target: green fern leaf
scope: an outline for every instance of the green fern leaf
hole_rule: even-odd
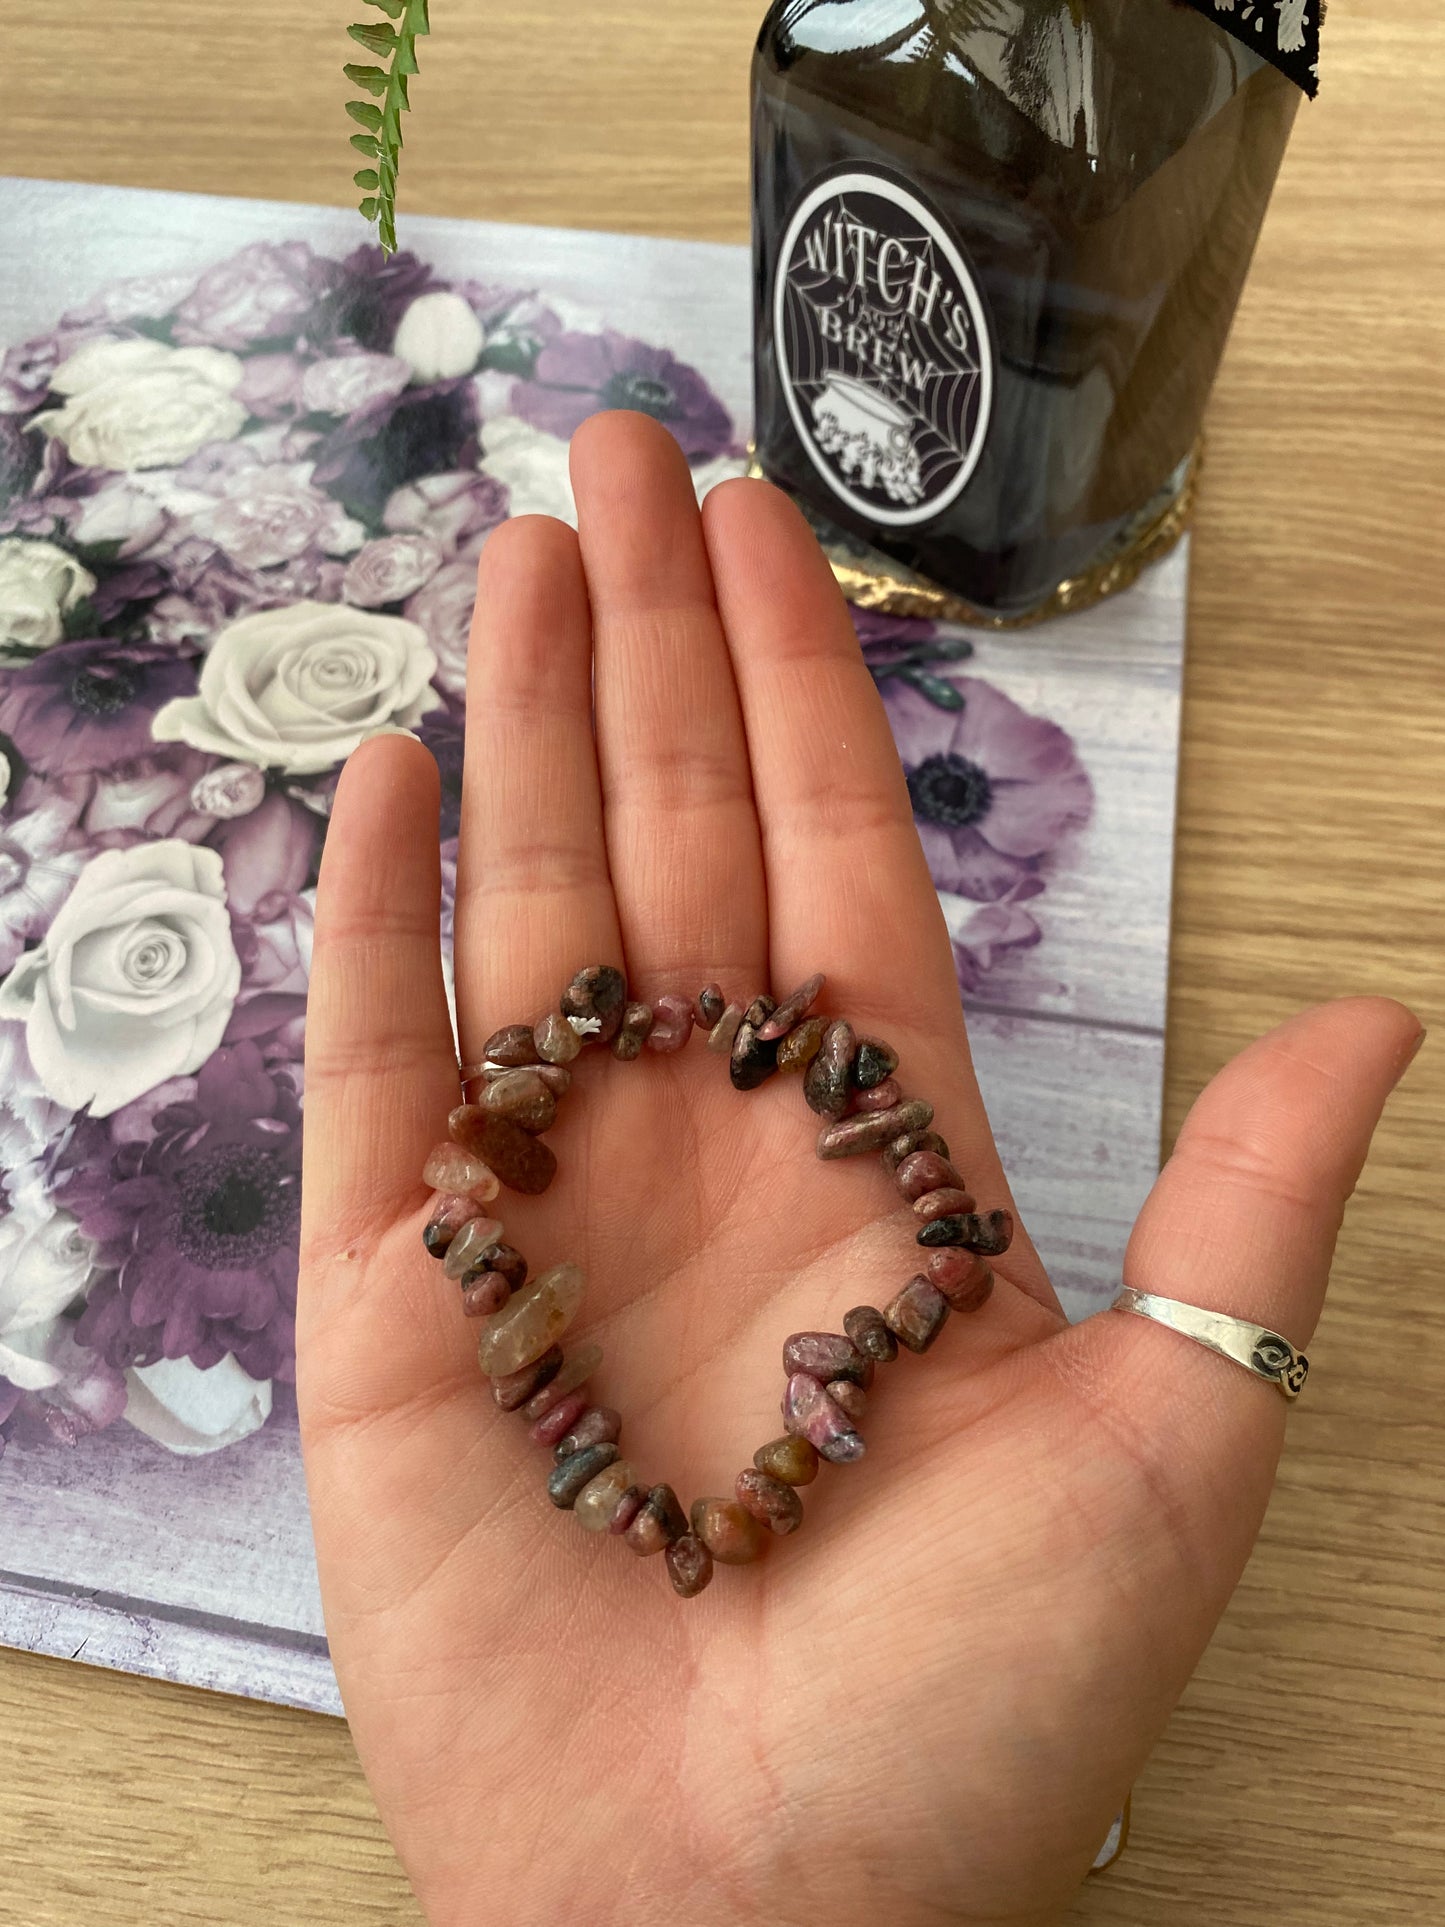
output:
[[[343,66],[343,73],[352,83],[374,96],[379,96],[385,93],[388,82],[388,75],[383,68],[348,63]]]
[[[369,66],[346,65],[346,78],[382,104],[375,106],[363,101],[348,101],[346,112],[368,132],[351,136],[351,146],[377,164],[357,171],[353,177],[358,188],[372,189],[359,204],[364,217],[377,223],[380,243],[386,254],[395,250],[395,199],[399,158],[404,143],[400,118],[410,108],[409,80],[418,70],[414,41],[430,31],[428,0],[366,0],[398,25],[359,23],[348,27],[347,35],[387,65]]]
[[[348,36],[372,53],[383,58],[393,53],[398,43],[397,31],[393,27],[370,23],[350,25],[347,29]]]

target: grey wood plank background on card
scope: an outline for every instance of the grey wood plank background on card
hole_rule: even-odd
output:
[[[1046,891],[1030,906],[1044,933],[1036,948],[1009,952],[989,974],[971,1010],[970,1031],[980,1081],[1021,1209],[1072,1316],[1099,1309],[1115,1287],[1129,1227],[1155,1173],[1158,1155],[1187,545],[1128,592],[1092,612],[1014,635],[973,634],[977,653],[964,669],[1068,730],[1095,786],[1093,817],[1046,861]],[[210,1458],[178,1459],[122,1423],[66,1449],[57,1444],[9,1452],[0,1464],[0,1640],[34,1650],[328,1711],[340,1708],[325,1648],[292,1405],[280,1400],[266,1428]],[[618,328],[665,344],[703,369],[743,429],[750,418],[750,267],[742,248],[412,218],[406,241],[445,276],[541,289]],[[25,339],[113,279],[196,270],[250,241],[298,238],[340,256],[361,239],[355,218],[335,210],[27,181],[6,182],[8,228],[25,255],[0,282],[0,346]]]

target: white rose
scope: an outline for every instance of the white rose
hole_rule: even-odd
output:
[[[513,416],[486,422],[481,469],[509,487],[511,514],[548,514],[576,527],[577,513],[570,482],[568,443],[555,436],[534,428]]]
[[[455,292],[441,291],[417,296],[409,305],[398,326],[392,352],[411,367],[413,380],[422,383],[468,375],[474,369],[486,342],[483,328],[469,304]]]
[[[17,1212],[0,1219],[0,1375],[24,1390],[39,1390],[58,1383],[61,1373],[47,1356],[51,1323],[84,1289],[93,1263],[93,1246],[68,1214],[44,1210],[34,1213]]]
[[[263,1426],[272,1408],[272,1382],[252,1379],[232,1356],[204,1370],[184,1357],[126,1371],[128,1397],[124,1416],[136,1429],[179,1456],[201,1456],[235,1443]]]
[[[136,470],[179,465],[207,443],[236,437],[245,423],[247,411],[234,395],[243,373],[241,361],[231,353],[208,348],[175,349],[155,341],[102,339],[83,346],[54,372],[49,387],[68,398],[63,407],[38,415],[32,424],[62,442],[73,460],[82,466],[120,470]]]
[[[335,604],[304,602],[243,617],[218,632],[202,667],[197,696],[171,700],[156,715],[152,728],[157,741],[182,741],[209,752],[296,774],[319,772],[339,764],[366,736],[388,728],[409,728],[439,700],[428,687],[437,663],[423,631],[414,622]]]
[[[29,653],[46,648],[63,639],[66,614],[96,589],[96,579],[65,551],[49,541],[12,536],[0,539],[0,664],[27,661]]]
[[[197,1069],[218,1047],[236,999],[241,975],[226,907],[220,854],[173,839],[99,854],[86,865],[40,946],[23,954],[0,986],[0,1017],[25,1021],[28,1055],[41,1087],[55,1100],[75,1111],[88,1104],[94,1116],[105,1117],[162,1081]]]

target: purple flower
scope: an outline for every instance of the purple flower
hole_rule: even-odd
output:
[[[9,972],[27,943],[42,936],[71,889],[86,858],[74,835],[75,811],[59,798],[46,798],[24,816],[0,817],[0,978]]]
[[[199,509],[190,520],[194,533],[227,555],[244,570],[253,571],[295,561],[314,548],[332,556],[351,553],[361,545],[364,532],[331,497],[313,485],[311,466],[303,462],[242,465],[206,484],[217,497],[214,506]]]
[[[850,613],[861,645],[865,663],[880,689],[894,677],[918,689],[940,708],[957,710],[962,702],[954,685],[936,672],[936,667],[963,661],[974,655],[974,645],[964,637],[940,635],[938,625],[930,620],[895,617],[850,606]]]
[[[7,505],[12,499],[25,495],[39,473],[45,442],[40,433],[23,429],[12,415],[0,414],[0,506]]]
[[[416,726],[416,733],[435,758],[439,770],[441,785],[440,834],[444,842],[459,836],[464,753],[465,711],[462,702],[449,695],[440,705],[426,714]]]
[[[448,470],[475,469],[479,457],[476,390],[471,380],[459,379],[408,389],[400,397],[379,403],[342,423],[317,447],[314,481],[371,528],[379,524],[384,506],[396,491],[425,476]]]
[[[346,567],[342,588],[344,599],[356,607],[381,608],[406,600],[433,578],[442,563],[443,553],[439,544],[428,535],[414,533],[390,535],[366,542]]]
[[[301,398],[306,411],[347,416],[392,400],[406,388],[412,374],[407,362],[394,356],[363,352],[325,358],[308,366],[302,379]]]
[[[294,1376],[294,1321],[300,1188],[300,1105],[291,1080],[283,1071],[268,1069],[256,1044],[245,1042],[217,1051],[197,1075],[195,1097],[158,1111],[150,1138],[124,1142],[107,1158],[103,1125],[88,1123],[77,1132],[59,1198],[97,1248],[97,1263],[107,1274],[93,1286],[75,1336],[117,1369],[187,1356],[202,1370],[230,1354],[256,1380]]]
[[[957,977],[963,994],[972,996],[980,989],[983,978],[1009,950],[1031,947],[1041,941],[1042,929],[1031,914],[1021,904],[1044,889],[1043,878],[1027,873],[1006,898],[976,906],[962,927],[953,933],[952,944]]]
[[[438,660],[433,683],[446,694],[461,700],[465,695],[468,643],[477,590],[477,566],[472,560],[458,560],[444,564],[427,584],[404,604],[404,614],[422,627]]]
[[[485,535],[502,522],[508,514],[508,489],[494,478],[471,470],[425,476],[396,491],[386,503],[382,518],[384,527],[391,533],[421,533],[434,538],[450,555],[465,557],[479,556]]]
[[[586,418],[602,409],[631,409],[651,415],[669,428],[691,463],[722,455],[735,438],[731,416],[699,372],[664,350],[608,330],[600,334],[566,333],[545,344],[538,353],[532,379],[517,384],[513,404],[516,414],[530,424],[567,441]]]
[[[321,821],[312,811],[276,789],[254,810],[212,826],[211,845],[221,852],[228,906],[235,916],[266,918],[309,883],[319,852]]]
[[[284,351],[246,357],[241,380],[235,395],[253,418],[270,422],[296,414],[302,407],[302,383],[307,365],[296,355]]]
[[[82,1438],[111,1425],[122,1415],[126,1404],[126,1387],[122,1373],[76,1339],[76,1326],[68,1319],[59,1319],[47,1332],[43,1363],[55,1373],[55,1381],[41,1390],[22,1390],[0,1375],[0,1457],[12,1436],[28,1444],[51,1441],[72,1447]]]
[[[195,693],[194,664],[152,644],[100,639],[58,644],[25,667],[8,673],[0,683],[0,733],[10,738],[32,769],[60,776],[109,769],[152,751],[151,724],[156,712],[170,699]]]
[[[173,330],[176,343],[242,351],[260,342],[292,337],[335,279],[335,263],[317,256],[305,242],[291,241],[278,244],[259,242],[246,247],[207,270],[177,310]]]
[[[352,340],[367,350],[389,353],[402,315],[417,296],[440,286],[429,266],[405,249],[386,258],[379,247],[362,245],[340,263],[327,263],[332,275],[325,292],[295,331],[320,349]]]
[[[934,881],[939,888],[990,903],[1006,896],[1034,861],[1049,852],[1065,833],[1086,823],[1092,809],[1092,787],[1066,731],[1030,713],[980,678],[963,677],[953,683],[964,704],[956,713],[941,709],[916,688],[891,684],[884,699],[907,776],[915,817]]]

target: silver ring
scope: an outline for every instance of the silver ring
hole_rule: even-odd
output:
[[[1289,1400],[1295,1399],[1303,1388],[1310,1368],[1307,1357],[1280,1334],[1247,1321],[1124,1286],[1110,1308],[1130,1312],[1166,1326],[1239,1365],[1274,1386]]]

